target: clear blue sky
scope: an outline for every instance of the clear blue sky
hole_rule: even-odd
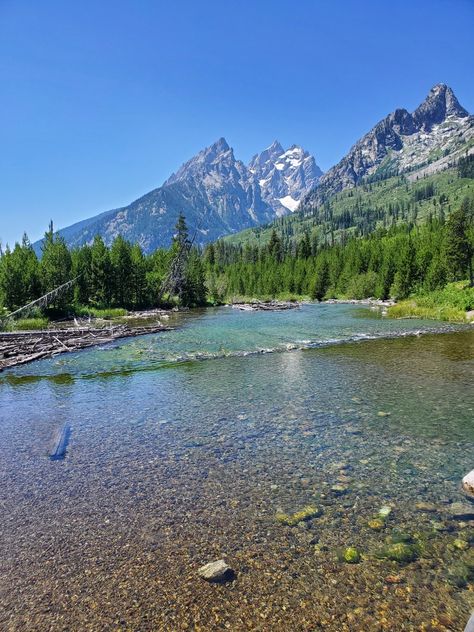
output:
[[[395,107],[415,108],[435,83],[444,82],[452,86],[462,105],[474,113],[474,0],[365,0],[198,0],[99,0],[0,0],[0,70],[1,76],[0,121],[0,239],[12,243],[26,230],[32,240],[40,237],[52,217],[57,228],[129,202],[157,186],[187,158],[223,135],[243,161],[278,138],[285,146],[297,142],[313,153],[323,170],[337,162],[361,135]]]

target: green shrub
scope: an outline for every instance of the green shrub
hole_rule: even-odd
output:
[[[25,318],[23,319],[13,320],[7,321],[6,328],[7,330],[12,331],[37,330],[44,329],[48,328],[49,320],[46,318]]]
[[[124,316],[128,313],[126,309],[122,308],[107,308],[103,309],[92,307],[76,307],[74,310],[76,316],[86,317],[90,316],[96,318],[106,319],[110,319],[119,318]]]

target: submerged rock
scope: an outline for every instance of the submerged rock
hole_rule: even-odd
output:
[[[347,547],[344,551],[342,557],[345,562],[350,564],[359,563],[361,559],[361,555],[357,548],[353,547]]]
[[[336,484],[331,486],[331,491],[335,496],[340,496],[345,494],[349,491],[348,490],[347,486],[342,484]]]
[[[428,502],[422,501],[415,504],[415,509],[417,512],[432,513],[436,512],[437,508],[435,504]]]
[[[470,546],[468,542],[466,540],[459,538],[458,538],[453,541],[453,545],[456,549],[464,551],[468,550]]]
[[[454,502],[449,507],[449,512],[451,516],[455,519],[460,520],[474,520],[474,506],[466,503],[458,502]]]
[[[293,514],[288,514],[280,512],[276,513],[276,520],[282,524],[289,526],[295,526],[304,521],[310,520],[321,515],[322,511],[318,508],[309,504],[308,506],[303,507],[303,509]]]
[[[452,585],[458,588],[465,588],[470,578],[470,574],[469,570],[466,565],[461,562],[457,562],[448,569],[447,576],[448,582]]]
[[[372,530],[378,531],[382,530],[385,526],[385,521],[380,518],[376,517],[370,520],[369,520],[367,524],[368,524],[369,528],[374,529]]]
[[[419,552],[416,546],[402,542],[395,543],[389,544],[381,551],[381,557],[382,557],[401,563],[406,563],[414,561],[419,557]]]
[[[378,516],[384,520],[388,518],[392,511],[392,507],[388,505],[383,505],[380,509],[378,513]]]
[[[232,580],[235,576],[234,570],[227,565],[227,563],[222,559],[208,563],[200,568],[198,570],[198,575],[208,582],[223,582]]]

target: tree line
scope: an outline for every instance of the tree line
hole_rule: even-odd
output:
[[[472,266],[474,247],[473,203],[467,199],[445,220],[443,216],[430,217],[423,225],[407,222],[385,228],[379,228],[364,237],[341,238],[334,243],[320,243],[306,231],[297,243],[285,241],[274,229],[267,246],[237,246],[221,241],[206,247],[204,254],[209,282],[208,291],[212,299],[217,301],[233,295],[251,296],[304,295],[318,300],[334,297],[360,298],[373,297],[384,299],[391,297],[405,298],[414,292],[436,290],[451,281],[468,278],[474,284]]]
[[[21,243],[17,243],[13,249],[6,248],[0,258],[0,303],[7,311],[12,311],[33,301],[70,280],[75,279],[73,287],[55,299],[49,308],[56,312],[66,312],[78,307],[143,309],[178,303],[190,306],[204,304],[206,300],[205,273],[201,254],[197,249],[192,248],[184,218],[180,216],[176,228],[176,234],[170,249],[159,249],[146,257],[138,244],[132,244],[120,236],[116,237],[109,248],[100,236],[96,236],[92,243],[75,248],[68,248],[64,239],[54,232],[52,222],[42,242],[42,253],[39,259],[25,233]],[[171,279],[172,283],[166,295],[161,291],[163,283],[172,267],[180,279]]]
[[[0,303],[6,311],[13,311],[74,278],[74,286],[55,300],[50,309],[61,313],[79,307],[143,309],[178,304],[188,306],[222,303],[237,296],[258,297],[274,297],[280,295],[308,296],[318,300],[332,297],[365,298],[371,296],[383,299],[391,297],[404,298],[417,291],[429,291],[443,287],[449,281],[469,278],[474,285],[472,265],[474,249],[474,207],[467,198],[446,220],[441,216],[431,217],[422,225],[409,222],[379,228],[367,235],[347,237],[341,232],[338,239],[329,242],[303,232],[298,242],[286,240],[274,229],[266,246],[234,245],[222,240],[208,245],[202,250],[192,246],[184,217],[179,217],[171,247],[145,255],[138,244],[132,244],[118,235],[109,248],[100,236],[96,236],[91,244],[69,249],[63,238],[55,233],[51,223],[43,241],[41,258],[37,256],[26,235],[13,249],[7,248],[0,256]]]

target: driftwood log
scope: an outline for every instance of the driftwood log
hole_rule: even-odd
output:
[[[253,301],[249,303],[233,303],[232,306],[234,309],[238,309],[244,311],[281,311],[291,309],[299,308],[300,304],[296,302],[290,301],[271,301],[267,302],[261,301]]]
[[[39,359],[53,356],[57,354],[75,351],[89,347],[105,344],[121,338],[131,337],[159,332],[172,329],[173,328],[160,324],[151,326],[133,327],[125,325],[103,328],[94,328],[90,327],[55,329],[19,332],[0,332],[0,371],[7,368],[23,364]]]

